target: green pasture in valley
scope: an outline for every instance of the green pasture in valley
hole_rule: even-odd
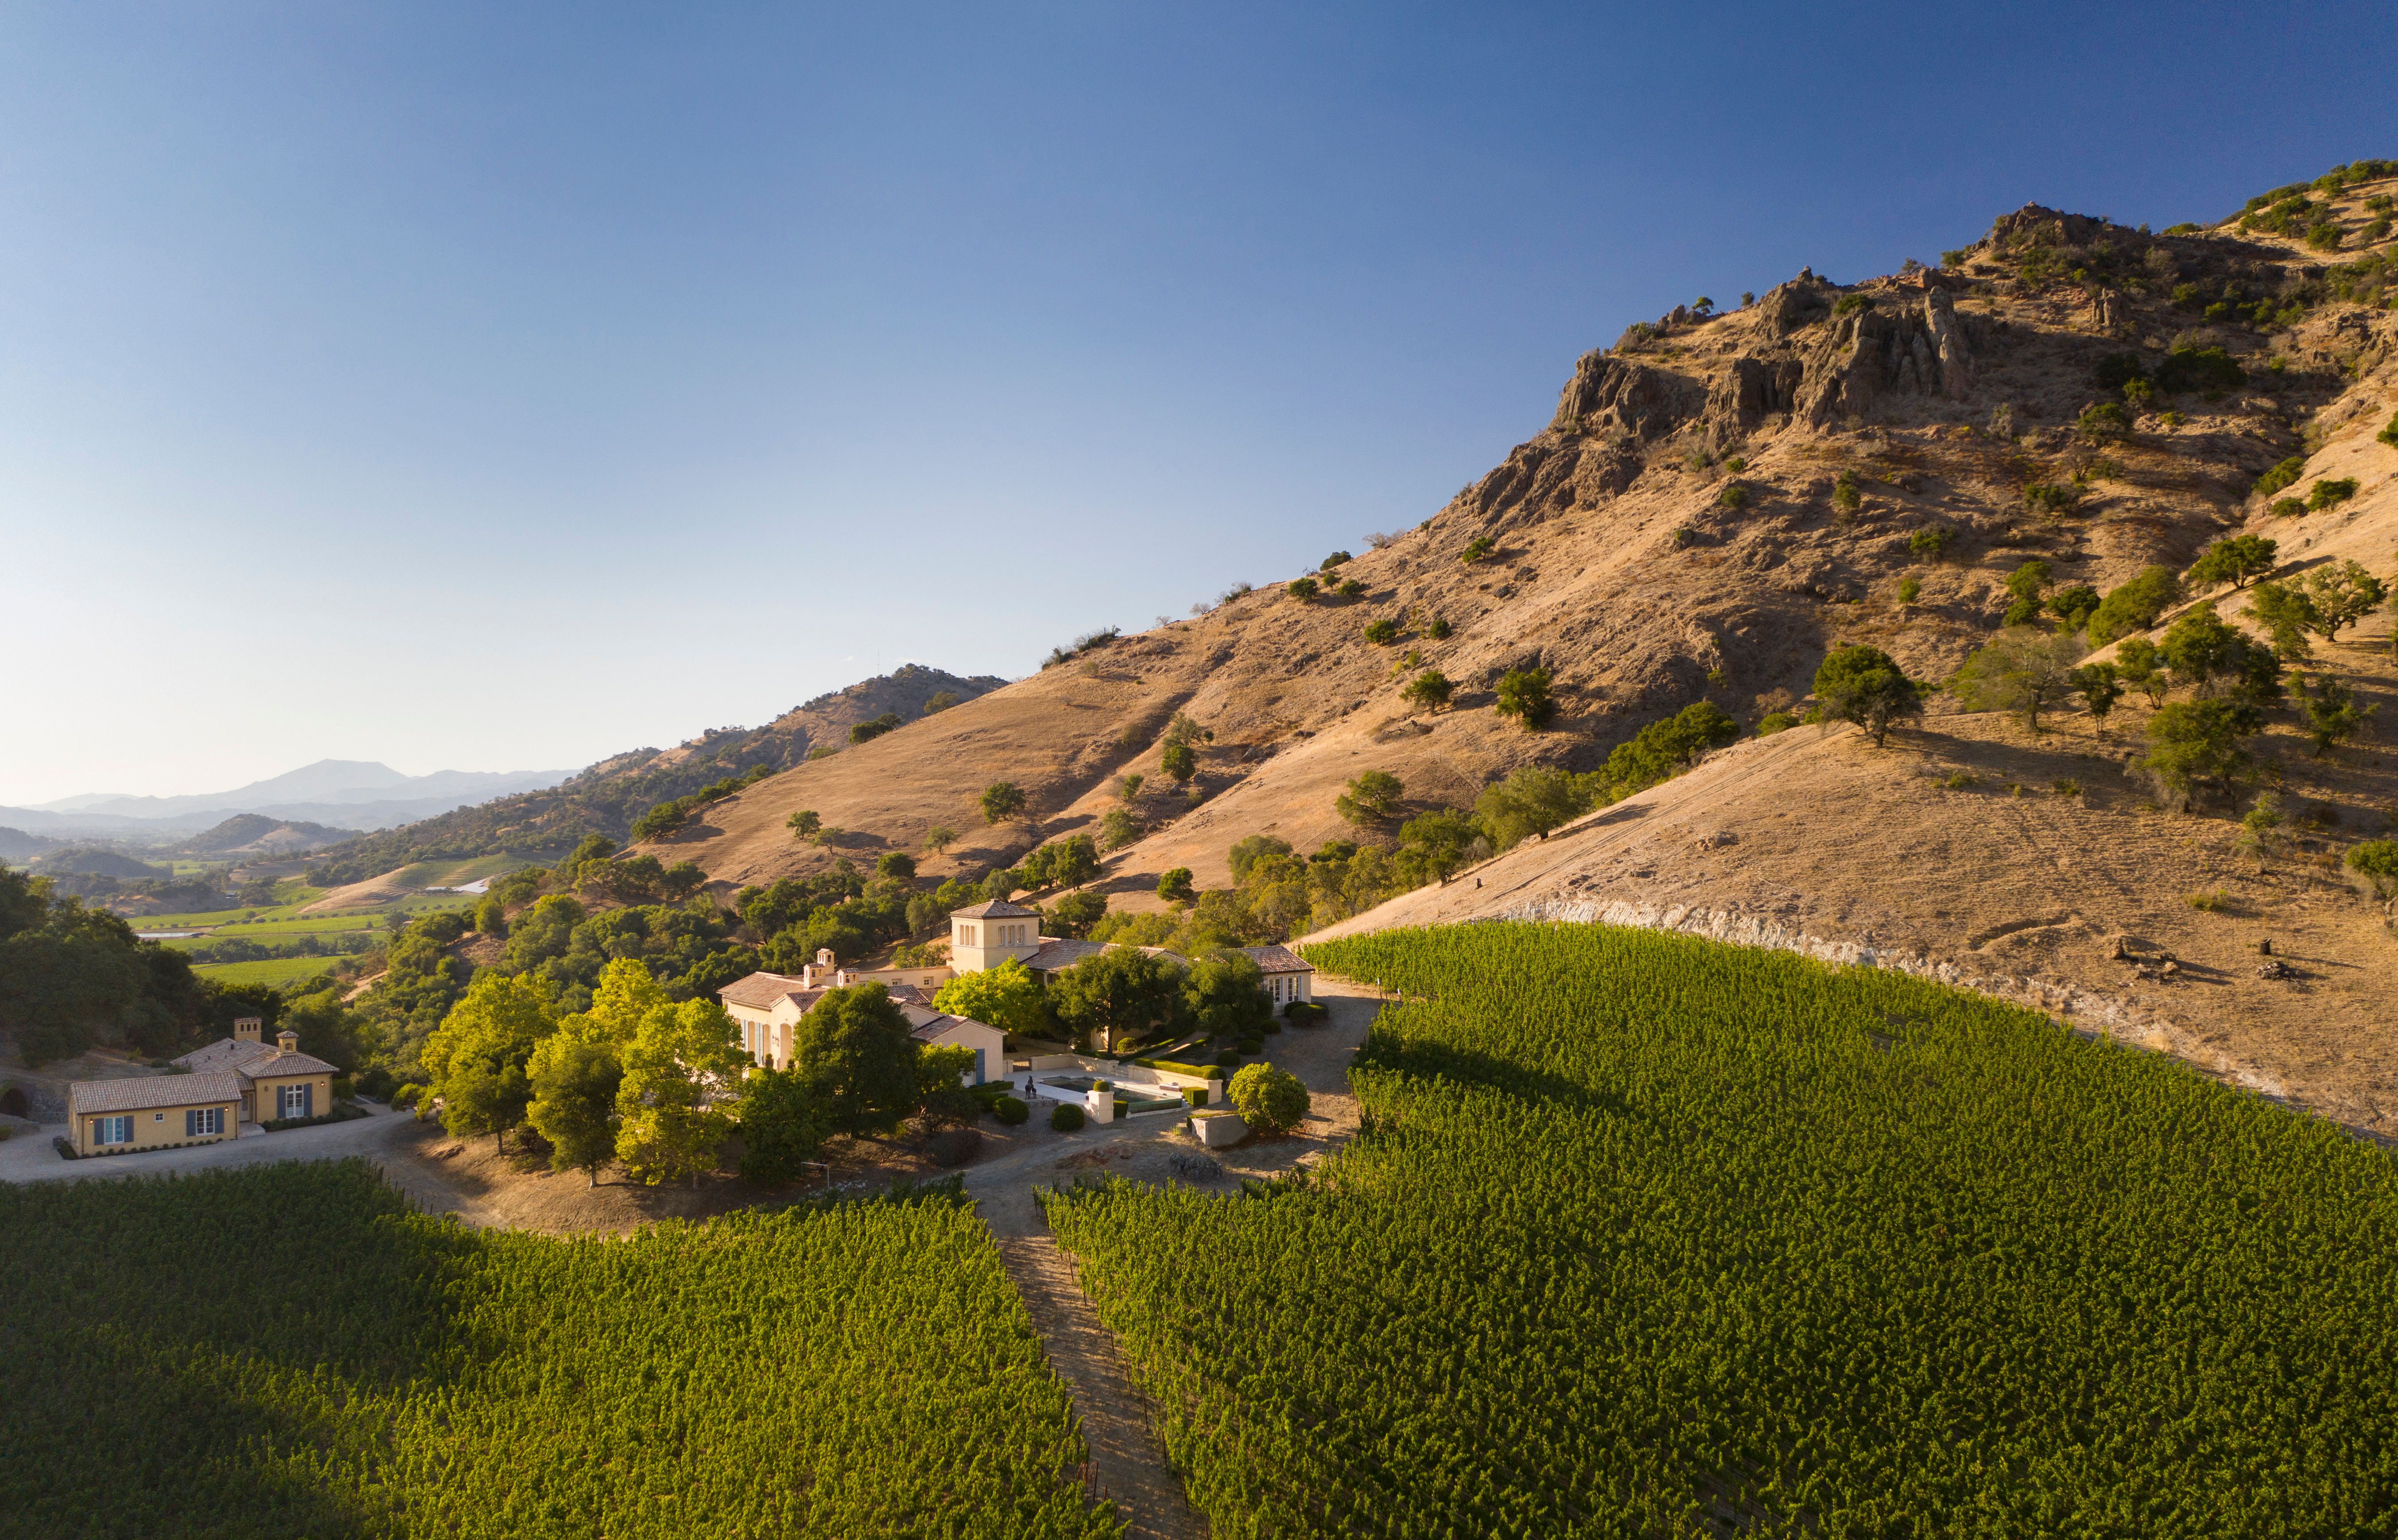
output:
[[[989,1231],[953,1194],[650,1226],[626,1238],[567,1238],[468,1227],[414,1212],[365,1162],[290,1163],[179,1178],[0,1185],[0,1299],[7,1300],[7,1349],[0,1360],[0,1537],[455,1537],[933,1536],[1101,1540],[1123,1533],[1110,1507],[1086,1507],[1077,1478],[1085,1449],[1065,1389],[1050,1370]]]
[[[230,984],[270,984],[278,986],[327,972],[340,959],[333,956],[269,959],[221,964],[195,964],[194,971],[202,976]]]
[[[2398,1500],[2398,1200],[2392,1154],[2161,1057],[2087,1038],[2038,1014],[1892,973],[1600,926],[1476,925],[1361,937],[1306,949],[1317,966],[1394,991],[1354,1065],[1363,1133],[1312,1175],[1231,1198],[1111,1182],[1051,1196],[1047,1214],[1163,1421],[1166,1448],[1219,1535],[2339,1536],[2391,1533]]]

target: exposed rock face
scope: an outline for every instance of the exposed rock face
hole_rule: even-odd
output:
[[[2021,209],[1995,220],[1989,236],[1993,244],[2001,249],[2019,241],[2050,246],[2082,246],[2108,229],[2105,220],[2068,213],[2029,203]]]
[[[1583,355],[1571,380],[1562,392],[1552,429],[1569,429],[1596,418],[1590,426],[1600,434],[1621,433],[1639,441],[1652,441],[1665,438],[1699,413],[1704,399],[1704,384],[1601,351]]]
[[[1827,313],[1836,296],[1831,287],[1803,274],[1801,277],[1773,288],[1759,303],[1759,311],[1766,329],[1776,338],[1787,337]]]
[[[1939,393],[1950,399],[1962,399],[1970,394],[1974,381],[1965,332],[1956,315],[1953,301],[1945,288],[1932,287],[1925,297],[1925,320],[1933,349],[1939,365]]]
[[[1720,438],[1736,438],[1757,429],[1775,416],[1786,416],[1795,409],[1798,393],[1805,379],[1805,366],[1796,358],[1752,356],[1736,357],[1706,404],[1706,419]]]

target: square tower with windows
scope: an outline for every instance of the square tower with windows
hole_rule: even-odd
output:
[[[950,967],[960,973],[985,970],[1011,958],[1020,962],[1030,959],[1041,947],[1039,912],[1004,899],[993,899],[951,912]]]

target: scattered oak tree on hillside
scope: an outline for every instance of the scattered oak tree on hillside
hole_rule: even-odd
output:
[[[1455,809],[1435,808],[1410,820],[1400,831],[1398,862],[1401,871],[1445,883],[1466,862],[1489,854],[1491,846],[1474,819]]]
[[[795,837],[804,842],[815,843],[822,829],[822,821],[816,811],[804,809],[793,812],[786,820],[786,824]]]
[[[2183,615],[2168,628],[2158,653],[2170,669],[2174,686],[2190,687],[2203,697],[2223,693],[2260,708],[2281,699],[2280,661],[2271,651],[2252,642],[2245,633],[2221,620],[2209,601]]]
[[[2157,709],[2147,725],[2151,750],[2140,763],[2172,799],[2187,803],[2212,791],[2232,796],[2253,773],[2253,759],[2242,745],[2262,723],[2255,707],[2223,698],[2170,702]]]
[[[1103,849],[1110,851],[1122,849],[1137,842],[1143,832],[1140,820],[1127,806],[1120,805],[1109,810],[1101,821]]]
[[[2370,615],[2388,596],[2384,585],[2361,564],[2351,560],[2309,571],[2302,581],[2304,590],[2316,616],[2310,627],[2328,642],[2337,642],[2338,631]]]
[[[1028,794],[1015,783],[1003,781],[990,785],[982,793],[979,800],[980,809],[989,825],[996,825],[1019,819],[1026,814],[1030,804]]]
[[[1969,711],[2004,710],[2019,714],[2029,733],[2040,733],[2039,712],[2074,692],[2074,669],[2083,652],[2079,640],[2070,634],[2048,634],[2028,626],[2012,626],[1969,657],[1950,682],[1949,687]]]
[[[1170,902],[1189,902],[1194,900],[1196,896],[1192,869],[1185,867],[1178,867],[1169,870],[1161,875],[1155,891],[1158,898]]]
[[[926,848],[937,855],[945,852],[958,839],[955,831],[946,826],[935,826],[924,834],[924,844]]]
[[[2286,662],[2302,662],[2310,658],[2312,649],[2307,636],[2319,619],[2311,601],[2301,587],[2271,580],[2258,583],[2243,613],[2265,628],[2276,655]]]
[[[1499,682],[1495,709],[1499,716],[1514,719],[1528,731],[1543,728],[1554,718],[1556,708],[1551,693],[1552,676],[1545,668],[1506,670]]]
[[[2013,601],[2002,620],[2002,626],[2014,627],[2029,625],[2038,618],[2042,609],[2040,594],[2051,582],[2053,571],[2050,563],[2035,557],[2021,563],[2006,579],[2005,587]]]
[[[1428,712],[1436,712],[1448,708],[1454,688],[1452,682],[1437,669],[1426,669],[1402,690],[1402,698],[1416,707]]]
[[[2311,678],[2300,673],[2294,682],[2304,728],[2314,744],[2314,758],[2322,758],[2330,750],[2361,735],[2377,707],[2371,704],[2358,705],[2352,690],[2339,681],[2319,673]]]
[[[2162,705],[2169,686],[2168,678],[2162,669],[2156,645],[2144,638],[2133,638],[2122,642],[2117,649],[2116,668],[2123,684],[2140,690],[2153,707]]]
[[[2242,535],[2217,541],[2208,547],[2189,569],[2188,578],[2193,585],[2210,587],[2230,582],[2235,589],[2244,588],[2250,580],[2272,570],[2277,556],[2278,543],[2270,538],[2256,535]]]
[[[849,733],[849,741],[854,745],[869,742],[896,729],[902,723],[896,712],[885,712],[875,718],[854,724]]]
[[[2125,687],[2115,664],[2098,663],[2076,668],[2070,677],[2071,685],[2081,696],[2085,706],[2091,712],[2099,736],[2104,737],[2107,719],[2124,693]]]
[[[1195,750],[1187,743],[1177,742],[1166,745],[1161,754],[1161,769],[1179,784],[1187,784],[1195,776],[1196,766]]]
[[[1825,722],[1852,722],[1872,737],[1877,747],[1883,746],[1889,728],[1901,718],[1922,715],[1922,688],[1906,677],[1893,658],[1879,649],[1862,644],[1843,647],[1827,655],[1818,670],[1813,685]]]
[[[1362,826],[1387,820],[1398,813],[1404,793],[1403,784],[1394,776],[1381,770],[1367,770],[1348,782],[1344,790],[1336,799],[1335,807],[1340,816],[1352,824]]]

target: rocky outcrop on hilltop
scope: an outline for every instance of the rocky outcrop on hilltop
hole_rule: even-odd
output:
[[[2037,558],[2059,587],[2114,588],[2153,563],[2182,569],[2213,538],[2272,520],[2250,489],[2262,470],[2312,448],[2378,368],[2395,319],[2378,306],[2390,234],[2363,205],[2398,183],[2385,177],[2315,206],[2348,232],[2337,255],[2310,250],[2299,235],[2230,225],[2153,234],[2034,206],[2009,215],[1941,264],[1845,284],[1806,271],[1734,309],[1683,305],[1577,360],[1548,424],[1432,516],[1290,592],[1291,573],[1262,573],[1203,615],[1085,647],[1031,678],[758,785],[672,850],[736,883],[821,869],[841,853],[791,840],[783,819],[806,807],[866,849],[918,849],[928,829],[955,831],[956,842],[919,858],[927,874],[976,873],[1029,840],[1098,829],[1125,772],[1148,777],[1130,808],[1152,831],[1118,858],[1120,902],[1145,903],[1160,871],[1189,866],[1202,887],[1222,885],[1233,842],[1266,832],[1303,848],[1360,834],[1333,811],[1341,784],[1365,768],[1385,769],[1405,783],[1409,809],[1469,804],[1487,782],[1528,763],[1589,769],[1646,725],[1703,698],[1747,724],[1804,698],[1827,650],[1859,641],[1886,649],[1917,679],[1944,679],[1991,633],[2012,601],[2006,577]],[[1505,670],[1546,668],[1559,709],[1545,732],[1528,733],[1490,710]],[[1161,775],[1161,736],[1178,715],[1204,729],[1189,789]],[[995,778],[1031,792],[1037,816],[1022,825],[987,825],[976,798]],[[1425,669],[1453,684],[1448,709],[1422,710],[1401,693]],[[2106,402],[2125,412],[2120,429],[2079,426],[2083,410]]]

